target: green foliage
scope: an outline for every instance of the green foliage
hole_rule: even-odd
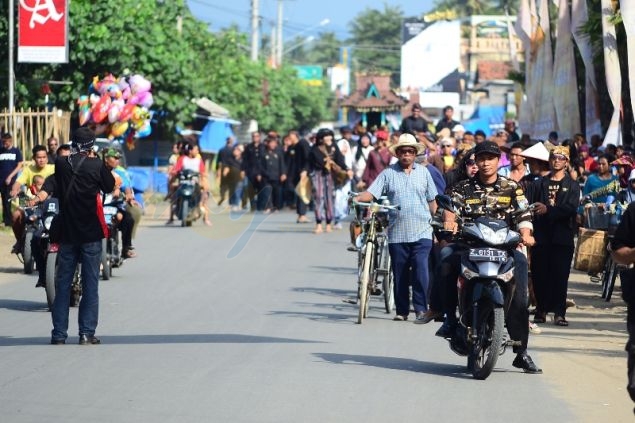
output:
[[[468,17],[474,15],[503,15],[505,12],[505,8],[509,8],[510,15],[514,15],[518,10],[519,0],[437,0],[431,12],[438,11],[454,10],[459,17]]]
[[[383,11],[368,8],[356,16],[351,25],[351,41],[353,49],[353,70],[384,71],[392,73],[393,83],[398,86],[400,65],[401,33],[402,22],[404,18],[404,14],[399,6],[390,6],[385,2]]]
[[[77,98],[86,92],[93,77],[112,73],[119,76],[126,70],[143,75],[153,83],[152,91],[155,101],[153,109],[163,111],[162,125],[170,134],[175,125],[190,122],[195,108],[192,99],[206,96],[228,108],[236,119],[242,120],[257,119],[263,127],[282,131],[302,126],[311,127],[326,117],[328,92],[303,86],[292,67],[273,71],[263,62],[251,62],[243,46],[247,44],[247,37],[233,28],[217,33],[210,33],[206,24],[193,18],[183,0],[162,1],[152,0],[120,0],[117,4],[87,0],[75,0],[70,3],[70,63],[57,65],[21,64],[16,65],[16,107],[43,107],[40,86],[49,80],[68,81],[69,85],[53,85],[50,102],[61,109],[73,109]],[[0,39],[0,47],[6,52],[8,48],[6,15],[0,17]],[[0,78],[6,82],[6,58],[0,58]],[[6,90],[0,90],[0,101],[7,105]],[[263,85],[266,81],[269,86],[267,98],[264,98]],[[9,0],[0,0],[0,4],[7,5]]]

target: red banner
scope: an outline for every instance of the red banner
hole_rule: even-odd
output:
[[[19,27],[18,62],[52,63],[68,63],[68,0],[19,0],[19,8],[18,17]]]

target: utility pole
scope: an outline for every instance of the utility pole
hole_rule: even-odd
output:
[[[273,68],[277,68],[278,63],[277,62],[277,52],[276,31],[276,27],[272,25],[271,30],[271,65]]]
[[[14,18],[15,5],[14,0],[9,0],[9,14],[8,19],[9,25],[8,48],[9,63],[8,82],[9,86],[8,87],[9,99],[8,109],[11,116],[14,110],[14,81],[15,77],[14,72],[14,41],[15,23]],[[9,130],[6,127],[5,130]]]
[[[251,0],[251,58],[252,61],[258,61],[259,49],[259,0]]]
[[[277,9],[277,40],[276,38],[277,46],[277,50],[276,63],[279,67],[282,63],[283,49],[283,36],[282,32],[283,26],[283,0],[278,0]]]

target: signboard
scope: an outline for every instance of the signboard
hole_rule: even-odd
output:
[[[43,63],[68,63],[68,0],[19,0],[18,21],[19,25],[18,40],[18,62]]]
[[[303,65],[301,66],[294,66],[298,74],[298,78],[303,81],[304,84],[312,86],[323,86],[323,69],[321,66],[307,65]]]

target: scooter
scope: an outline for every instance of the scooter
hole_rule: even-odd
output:
[[[199,173],[189,170],[183,170],[178,175],[179,181],[179,185],[175,193],[174,213],[181,222],[181,227],[191,226],[194,221],[201,217],[200,207],[199,209],[200,196]]]
[[[102,255],[101,259],[102,269],[102,279],[109,280],[112,275],[112,269],[120,267],[123,263],[124,259],[122,255],[121,240],[117,214],[125,212],[125,201],[121,199],[115,198],[111,194],[107,194],[104,199],[103,208],[104,218],[108,228],[108,236],[102,240]]]

